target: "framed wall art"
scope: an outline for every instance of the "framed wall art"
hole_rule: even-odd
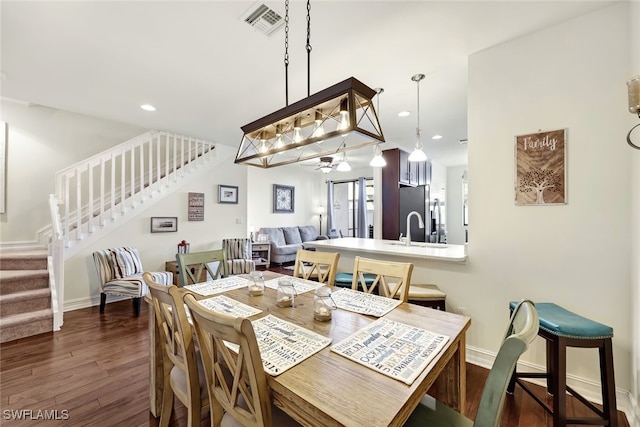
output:
[[[177,232],[177,217],[151,217],[150,227],[152,233],[169,232]]]
[[[204,193],[200,193],[188,192],[188,221],[204,221]]]
[[[286,186],[282,185],[274,184],[273,189],[273,213],[293,213],[295,204],[295,187],[291,186]]]
[[[218,203],[234,204],[238,203],[238,186],[220,185],[218,187]]]
[[[515,205],[549,205],[566,204],[567,197],[566,190],[566,164],[567,128],[549,131],[539,131],[535,133],[515,136]]]

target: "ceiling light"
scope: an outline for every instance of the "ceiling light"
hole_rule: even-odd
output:
[[[333,157],[321,157],[320,160],[320,164],[318,169],[322,171],[323,173],[327,174],[333,170]]]
[[[398,117],[406,117],[410,115],[411,113],[408,111],[402,111],[398,113]]]
[[[346,158],[346,154],[344,152],[343,154],[343,159],[338,165],[336,168],[336,170],[342,172],[346,172],[351,171],[351,167]]]
[[[417,85],[417,110],[416,145],[414,150],[409,156],[408,160],[411,162],[417,162],[426,161],[427,157],[423,150],[421,139],[420,118],[419,88],[419,83],[426,76],[423,74],[416,74],[411,78]]]
[[[433,135],[432,138],[434,140],[438,140],[443,138],[442,135]]]
[[[152,106],[154,105],[147,104],[143,104],[139,106],[141,107],[140,108],[146,111],[156,111],[156,107]]]
[[[235,163],[267,168],[298,162],[379,143],[385,141],[372,101],[375,91],[363,83],[353,77],[347,79],[314,94],[310,94],[310,69],[307,70],[307,97],[292,104],[288,103],[288,0],[285,1],[285,96],[286,106],[281,109],[241,127],[244,134],[236,156]],[[307,35],[310,33],[310,1],[307,0]],[[308,65],[310,61],[311,47],[307,36]],[[349,137],[346,142],[344,138],[348,133]]]

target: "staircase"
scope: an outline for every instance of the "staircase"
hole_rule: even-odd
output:
[[[11,341],[22,338],[53,331],[52,295],[49,285],[49,277],[47,255],[47,250],[24,252],[12,252],[0,253],[0,343]]]

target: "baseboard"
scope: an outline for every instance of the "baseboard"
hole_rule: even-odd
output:
[[[599,383],[573,375],[567,375],[567,384],[581,394],[588,400],[597,404],[602,404],[601,388]],[[616,387],[616,393],[617,409],[624,412],[630,424],[630,427],[640,427],[640,419],[639,408],[633,401],[630,391],[620,389]],[[470,363],[487,369],[491,369],[497,353],[489,352],[483,349],[467,346],[466,349],[466,360]],[[545,373],[546,367],[523,361],[519,361],[517,370],[522,371],[536,373]],[[534,384],[546,387],[546,381],[539,379],[526,379]]]
[[[71,300],[66,300],[64,303],[64,312],[74,311],[75,310],[87,308],[95,306],[99,306],[100,302],[100,294],[96,297],[82,298]],[[121,296],[113,296],[109,295],[107,298],[107,308],[104,310],[108,309],[108,304],[115,302],[124,300],[131,299],[131,297]]]

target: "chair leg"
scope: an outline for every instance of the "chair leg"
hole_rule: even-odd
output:
[[[133,299],[133,304],[136,318],[137,317],[139,317],[141,310],[141,306],[142,298],[140,297]]]
[[[105,293],[101,293],[100,296],[100,305],[99,312],[102,313],[104,312],[106,301],[106,295]]]
[[[566,426],[567,422],[566,413],[566,406],[567,402],[566,395],[566,343],[564,338],[559,337],[553,341],[552,359],[553,370],[552,381],[553,387],[552,391],[553,397],[553,427],[559,427]]]
[[[615,382],[613,360],[612,343],[611,339],[605,339],[603,347],[600,347],[599,351],[600,355],[600,366],[602,390],[604,419],[609,421],[609,427],[618,427],[616,398],[615,389]]]

